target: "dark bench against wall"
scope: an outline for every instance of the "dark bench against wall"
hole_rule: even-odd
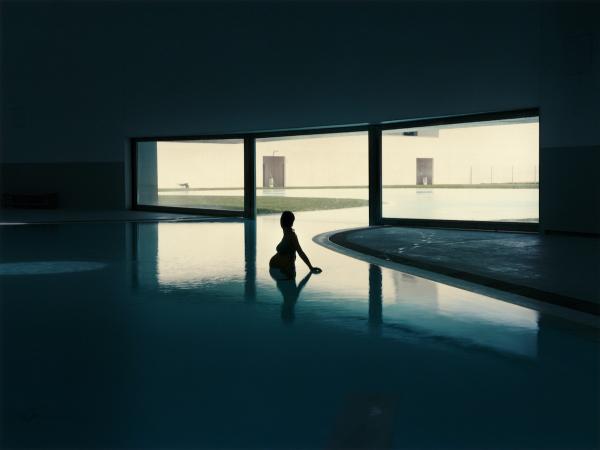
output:
[[[44,209],[56,209],[58,206],[58,193],[24,194],[19,194],[3,193],[1,199],[1,206],[4,208],[21,208]]]

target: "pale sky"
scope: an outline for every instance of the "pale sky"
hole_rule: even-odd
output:
[[[522,123],[500,122],[467,126],[433,127],[407,130],[424,132],[438,136],[400,136],[397,130],[383,133],[383,184],[415,184],[416,158],[433,158],[434,171],[433,175],[435,184],[470,183],[488,183],[493,175],[494,182],[532,182],[538,180],[539,160],[539,131],[537,121]],[[366,132],[277,139],[257,140],[257,185],[262,186],[262,156],[285,156],[285,178],[287,187],[306,186],[366,186],[368,182],[368,138]],[[230,188],[243,186],[243,142],[236,140],[229,143],[193,142],[158,142],[158,188],[177,188],[179,183],[189,183],[191,188]]]

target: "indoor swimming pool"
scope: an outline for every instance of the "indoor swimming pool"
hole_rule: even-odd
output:
[[[275,280],[269,275],[268,261],[281,237],[278,215],[260,216],[255,222],[232,219],[167,222],[135,222],[0,226],[0,262],[2,447],[302,449],[387,448],[418,449],[592,449],[600,446],[599,335],[596,326],[530,305],[511,303],[343,255],[312,241],[320,233],[363,225],[367,218],[348,212],[298,212],[294,228],[309,259],[324,272],[310,276],[299,258],[296,281]]]

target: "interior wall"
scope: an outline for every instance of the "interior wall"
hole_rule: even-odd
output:
[[[599,4],[590,3],[498,2],[259,2],[123,1],[38,2],[2,1],[1,140],[3,170],[2,191],[27,189],[27,176],[16,186],[8,173],[27,173],[27,165],[36,164],[34,191],[51,185],[64,164],[114,163],[120,166],[119,175],[97,176],[87,181],[107,197],[100,202],[89,200],[87,190],[78,190],[79,177],[65,179],[59,195],[71,196],[70,207],[128,207],[128,138],[144,136],[189,135],[361,123],[540,107],[540,146],[541,220],[543,228],[600,233],[600,221],[594,207],[600,200],[594,177],[600,158],[597,106],[600,102],[599,37]],[[566,161],[576,164],[579,196],[574,200],[568,175],[562,173]]]

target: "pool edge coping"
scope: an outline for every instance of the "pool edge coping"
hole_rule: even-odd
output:
[[[385,254],[366,247],[346,242],[342,243],[332,239],[351,232],[373,228],[380,228],[384,226],[368,227],[363,226],[325,232],[314,236],[312,240],[319,245],[331,250],[362,261],[430,280],[525,307],[587,324],[600,329],[600,306],[586,301],[584,306],[591,306],[590,311],[572,306],[569,297],[530,288],[540,295],[547,295],[553,298],[561,296],[562,303],[548,301],[546,297],[540,299],[529,294],[528,287],[510,283],[505,284],[498,280],[469,273],[437,266],[433,264],[421,264],[407,258],[400,258]],[[579,303],[584,300],[572,299]]]

